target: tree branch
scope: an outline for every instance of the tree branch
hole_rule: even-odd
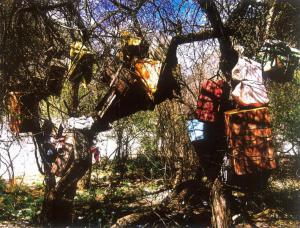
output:
[[[231,14],[226,22],[226,26],[230,26],[234,24],[236,20],[240,22],[244,16],[245,16],[248,9],[250,5],[257,3],[256,0],[242,0],[236,7]]]
[[[238,58],[238,53],[233,49],[230,38],[226,32],[225,26],[224,26],[217,8],[214,2],[215,1],[207,0],[197,0],[197,1],[204,12],[206,13],[207,17],[211,24],[213,29],[217,34],[221,35],[218,39],[220,46],[221,55],[220,62],[220,68],[225,77],[226,77],[227,81],[231,81],[231,71],[237,62]]]
[[[51,5],[41,6],[43,5],[32,4],[32,5],[28,7],[24,7],[20,9],[16,12],[16,14],[21,12],[24,11],[33,11],[37,10],[42,11],[49,11],[64,7],[72,3],[70,2],[72,1],[66,1],[64,2]]]

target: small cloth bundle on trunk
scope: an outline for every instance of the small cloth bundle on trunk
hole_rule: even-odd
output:
[[[204,140],[205,136],[205,132],[204,127],[205,129],[204,123],[196,119],[195,119],[187,121],[187,125],[188,131],[191,142],[202,140]]]
[[[48,136],[50,137],[45,138],[44,144],[43,145],[45,154],[43,156],[47,163],[50,165],[51,169],[51,173],[59,177],[63,176],[69,168],[74,158],[74,154],[75,144],[74,134],[71,132],[64,132],[61,136],[53,135]]]

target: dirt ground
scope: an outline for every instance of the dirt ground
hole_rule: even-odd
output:
[[[85,206],[82,207],[85,191],[79,191],[76,207],[76,220],[77,224],[105,224],[111,226],[129,226],[152,227],[209,227],[211,214],[209,206],[209,193],[203,188],[199,186],[199,182],[191,180],[185,182],[175,189],[168,189],[163,184],[163,180],[153,180],[149,181],[135,180],[136,181],[125,180],[125,181],[114,183],[101,181],[102,185],[98,187],[89,200],[85,195]],[[278,169],[272,173],[267,185],[264,189],[259,191],[245,194],[236,190],[232,192],[232,216],[235,227],[300,227],[300,179],[297,175],[298,167],[294,159],[285,158],[280,160]]]
[[[209,193],[196,181],[190,180],[185,182],[175,189],[165,186],[162,179],[145,180],[141,179],[126,179],[120,180],[106,177],[110,173],[103,173],[95,178],[89,190],[79,188],[75,200],[75,206],[73,226],[78,227],[167,227],[210,227],[211,212],[209,206]],[[300,179],[298,175],[298,167],[294,159],[285,158],[280,160],[278,169],[269,178],[267,187],[262,191],[248,195],[238,191],[232,191],[232,204],[235,208],[232,212],[234,227],[300,227]],[[42,186],[2,190],[0,197],[0,210],[12,210],[12,214],[8,214],[6,218],[2,216],[0,220],[0,227],[40,227],[36,223],[42,199]],[[11,197],[11,205],[5,205],[9,201],[4,197]]]

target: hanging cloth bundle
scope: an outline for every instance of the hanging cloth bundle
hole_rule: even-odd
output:
[[[48,94],[51,95],[60,96],[63,85],[63,78],[67,69],[66,68],[66,67],[62,60],[54,58],[53,58],[50,63],[50,65],[46,72],[47,78],[46,84],[46,88],[48,91],[47,95]]]
[[[290,47],[286,44],[284,42],[271,40],[265,43],[264,47],[263,47],[261,52],[263,55],[263,71],[264,77],[268,78],[276,82],[283,83],[291,81],[293,78],[294,72],[297,67],[299,63],[300,54],[300,50]]]
[[[191,119],[193,120],[188,120],[187,125],[189,137],[191,141],[192,142],[202,140],[206,139],[205,138],[204,123],[196,119]]]
[[[73,159],[74,159],[74,155],[75,141],[74,134],[70,132],[65,132],[62,136],[56,139],[52,137],[51,145],[55,148],[56,156],[55,160],[52,163],[52,165],[51,172],[57,176],[60,177],[64,175],[70,167]]]
[[[189,123],[188,128],[192,143],[197,154],[202,170],[198,173],[205,176],[211,181],[215,179],[218,175],[221,162],[223,157],[224,145],[224,136],[222,116],[225,106],[229,93],[230,87],[225,81],[220,79],[214,80],[212,78],[201,83],[200,88],[200,92],[197,103],[195,114],[197,121],[193,120]],[[196,136],[196,140],[192,139]],[[219,76],[217,75],[213,77]]]
[[[122,58],[120,58],[124,61],[130,60],[135,57],[139,58],[137,59],[145,58],[149,50],[149,45],[147,41],[146,40],[136,36],[127,31],[123,31],[121,34],[121,42]]]
[[[88,84],[89,84],[92,78],[92,74],[94,59],[94,54],[84,45],[80,42],[79,43],[78,41],[71,44],[70,55],[71,61],[69,67],[69,71],[68,76],[70,81],[74,83],[79,83],[84,79],[87,85]]]
[[[44,154],[41,154],[42,157],[48,164],[51,168],[51,173],[59,177],[63,176],[67,171],[70,167],[75,155],[75,140],[74,133],[69,130],[69,128],[67,132],[61,124],[57,133],[53,131],[54,126],[52,122],[46,120],[42,128],[44,136],[43,149]]]
[[[38,118],[37,120],[38,114],[39,102],[37,98],[34,93],[14,92],[10,92],[8,96],[8,107],[10,112],[9,117],[9,125],[12,132],[17,133],[35,132],[39,127],[38,126]]]
[[[266,89],[263,83],[262,72],[261,65],[257,62],[245,57],[240,57],[236,65],[232,71],[232,78],[239,82],[232,92],[232,96],[239,106],[246,107],[260,107],[266,105],[269,101]]]
[[[261,107],[263,108],[258,108],[240,111],[236,110],[225,112],[225,119],[226,131],[232,164],[237,175],[242,175],[249,174],[264,170],[276,169],[275,154],[271,136],[272,135],[269,111],[267,107]]]
[[[142,81],[146,91],[149,97],[153,100],[153,94],[156,92],[160,73],[162,65],[160,61],[157,61],[149,59],[142,59],[144,60],[140,60],[136,61],[135,66],[135,72],[137,77],[138,75],[138,79]]]
[[[117,70],[110,69],[105,72],[105,76],[110,79],[109,90],[97,105],[96,109],[100,118],[104,117],[106,112],[113,108],[113,106],[122,107],[123,110],[118,111],[121,117],[140,109],[145,110],[153,106],[153,102],[154,98],[153,95],[156,91],[161,68],[161,62],[145,58],[149,49],[148,43],[144,39],[135,36],[126,31],[121,33],[121,52],[118,53],[121,62]],[[131,105],[123,105],[128,103],[131,99]]]
[[[229,90],[228,84],[223,80],[218,80],[214,81],[212,80],[208,80],[201,83],[200,93],[198,99],[196,113],[197,118],[202,121],[205,122],[215,122],[217,118],[218,112],[219,114],[220,105],[222,98],[227,92],[227,90]]]

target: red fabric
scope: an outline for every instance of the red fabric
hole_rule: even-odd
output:
[[[206,122],[213,122],[217,119],[216,118],[217,113],[215,112],[210,112],[203,110],[205,111],[201,110],[197,110],[196,112],[198,119],[203,121]]]
[[[213,99],[207,96],[200,94],[198,98],[197,107],[202,110],[211,111],[209,112],[215,111],[215,107],[214,104]]]
[[[223,89],[222,88],[224,84],[224,80],[211,81],[213,80],[208,80],[201,83],[201,90],[198,99],[196,113],[198,119],[204,122],[214,122],[216,119],[217,113],[219,108],[220,100],[221,97],[223,93]]]
[[[94,154],[94,158],[97,163],[100,159],[100,152],[97,147],[94,147],[94,146],[90,148],[90,152]]]
[[[211,94],[216,98],[220,98],[221,97],[223,92],[222,87],[224,83],[224,81],[222,80],[213,81],[211,80],[206,80],[208,81],[204,81],[201,85],[201,89],[206,91],[207,92]]]

